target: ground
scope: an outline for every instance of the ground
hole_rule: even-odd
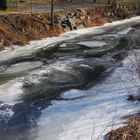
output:
[[[43,13],[50,12],[50,7],[51,7],[50,3],[39,3],[33,2],[35,3],[30,4],[32,3],[20,3],[17,5],[17,9],[15,4],[8,7],[10,8],[5,12],[4,11],[0,11],[1,14],[10,13],[21,13],[19,14],[26,13],[31,13],[29,12],[36,13]],[[106,4],[96,4],[92,2],[71,2],[73,3],[69,2],[57,2],[56,4],[55,2],[54,9],[55,12],[67,10],[73,10],[79,8],[83,8],[85,9],[94,7],[98,7],[107,6]]]
[[[127,122],[126,122],[124,127],[119,128],[115,130],[113,130],[106,136],[106,140],[140,140],[140,116],[138,115],[134,116],[130,116],[127,118],[129,118]]]

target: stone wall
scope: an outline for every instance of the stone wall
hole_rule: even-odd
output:
[[[103,24],[107,22],[111,22],[115,20],[119,20],[132,17],[136,15],[138,15],[138,10],[137,8],[129,7],[115,7],[115,8],[111,6],[106,7],[106,6],[104,7],[98,8],[86,9],[88,10],[81,9],[77,9],[77,10],[62,14],[56,15],[56,17],[55,18],[59,25],[61,25],[65,32],[66,31],[74,30],[87,27],[91,27]]]

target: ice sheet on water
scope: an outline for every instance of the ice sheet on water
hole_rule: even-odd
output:
[[[78,44],[88,46],[86,47],[93,48],[98,47],[102,47],[106,45],[106,42],[102,41],[80,41],[82,42],[78,42]]]
[[[129,72],[126,67],[131,64],[128,57],[123,62],[124,66],[118,68],[103,81],[90,89],[84,91],[76,90],[71,90],[63,93],[62,97],[70,98],[70,99],[76,96],[79,97],[83,95],[87,95],[85,97],[77,100],[54,101],[52,106],[51,106],[42,112],[42,116],[38,123],[39,127],[38,128],[38,138],[35,140],[46,140],[44,139],[53,140],[87,140],[91,139],[91,136],[94,128],[93,139],[97,139],[99,136],[99,140],[102,140],[104,135],[109,131],[113,129],[117,128],[121,126],[122,121],[121,117],[131,114],[135,113],[139,111],[139,107],[135,106],[135,104],[126,101],[128,93],[126,88],[120,79],[124,80],[130,90],[136,92],[139,90],[135,86],[132,81],[128,79]],[[136,85],[140,86],[140,83],[136,80]],[[129,57],[133,57],[133,55]]]
[[[82,90],[71,89],[70,91],[62,93],[62,98],[69,99],[76,99],[84,97],[85,95],[86,94],[82,93]]]
[[[100,34],[105,32],[110,29],[116,26],[122,25],[124,24],[128,24],[132,22],[138,22],[140,20],[140,16],[136,17],[133,17],[133,18],[120,21],[116,21],[112,23],[108,23],[102,26],[95,27],[91,28],[87,28],[78,30],[65,33],[57,37],[51,37],[44,39],[36,41],[32,41],[27,45],[24,47],[20,47],[15,49],[9,50],[7,49],[1,52],[0,53],[0,62],[3,61],[9,60],[13,58],[21,57],[25,57],[30,55],[36,52],[40,49],[48,47],[52,44],[54,44],[63,41],[76,38],[76,37],[87,34],[92,34],[92,35],[96,34]]]
[[[35,61],[33,62],[25,62],[19,63],[12,65],[9,67],[7,67],[9,68],[2,73],[3,74],[10,74],[14,73],[23,72],[35,69],[39,68],[42,64],[43,63],[39,61]]]

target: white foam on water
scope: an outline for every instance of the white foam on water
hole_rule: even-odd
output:
[[[0,85],[0,101],[4,102],[5,103],[10,103],[14,101],[19,99],[20,95],[23,93],[22,89],[23,83],[21,82],[15,81],[17,80],[12,80],[2,85]]]
[[[46,65],[45,65],[40,69],[34,70],[36,71],[31,72],[31,74],[40,74],[38,75],[48,74],[54,71],[59,71],[66,72],[67,70],[67,72],[72,70],[70,66],[68,65],[73,62],[77,62],[82,60],[84,59],[67,58],[69,59],[64,60],[60,60],[50,64]]]

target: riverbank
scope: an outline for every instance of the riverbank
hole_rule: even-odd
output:
[[[113,130],[109,133],[107,134],[106,139],[107,140],[125,140],[123,139],[128,140],[139,140],[140,138],[140,115],[135,115],[133,116],[129,116],[127,120],[127,122],[125,122],[124,126],[119,128],[115,130]]]
[[[49,13],[29,14],[11,14],[1,15],[0,18],[0,49],[3,50],[5,45],[6,46],[15,45],[20,45],[22,46],[32,40],[40,40],[40,39],[49,37],[53,36],[57,36],[65,32],[66,32],[83,28],[90,27],[98,26],[103,24],[117,20],[128,18],[129,18],[138,14],[138,13],[137,9],[132,8],[131,10],[126,8],[125,9],[121,8],[116,8],[109,6],[103,6],[101,7],[97,7],[86,9],[79,9],[71,11],[63,11],[55,13],[55,26],[51,28],[50,21],[50,15]]]

